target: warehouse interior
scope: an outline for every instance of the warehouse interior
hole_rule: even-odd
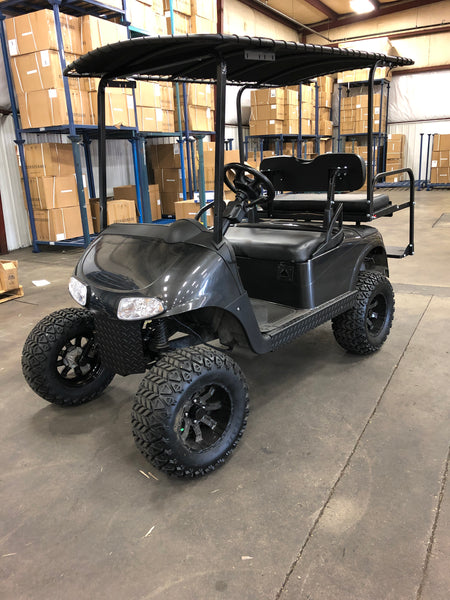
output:
[[[310,600],[447,599],[450,587],[449,403],[450,249],[450,0],[75,0],[0,0],[0,122],[0,338],[0,425],[5,446],[1,462],[0,593],[5,600],[66,598]],[[356,155],[364,171],[364,183],[349,189],[370,201],[367,218],[353,218],[348,230],[374,226],[382,236],[389,261],[385,271],[381,259],[372,258],[395,292],[392,327],[376,351],[353,353],[336,336],[336,313],[310,326],[295,340],[267,353],[223,342],[237,335],[231,321],[223,321],[232,333],[196,340],[191,352],[219,351],[243,374],[250,407],[245,433],[237,433],[230,458],[182,478],[158,468],[158,453],[139,438],[138,414],[162,377],[163,362],[147,363],[154,380],[137,371],[117,372],[98,399],[80,402],[44,397],[30,381],[31,353],[50,344],[57,325],[45,331],[46,315],[77,304],[80,287],[68,287],[82,272],[81,265],[105,259],[86,254],[109,229],[158,226],[163,231],[194,216],[219,194],[225,207],[206,211],[196,225],[214,236],[238,194],[216,177],[218,166],[245,162],[246,167],[258,171],[280,156],[308,165],[332,155]],[[105,88],[105,181],[102,177],[102,134],[99,128],[98,76],[66,77],[63,69],[98,48],[135,38],[218,34],[235,36],[242,45],[252,38],[284,41],[338,52],[378,54],[396,58],[366,68],[335,69],[297,83],[244,89],[228,84],[223,112],[215,84],[194,81],[126,79],[127,85]],[[291,267],[279,263],[274,281],[237,258],[238,269],[255,289],[270,288],[261,298],[279,309],[306,308],[279,298]],[[305,191],[323,192],[332,210],[342,190],[325,178]],[[159,342],[158,357],[171,348],[171,369],[185,346],[169,345]],[[388,219],[373,209],[375,196],[389,198]],[[334,286],[342,273],[331,262],[324,277]],[[212,278],[224,298],[229,286],[215,274]],[[192,335],[195,320],[183,322],[187,341]],[[254,212],[230,230],[253,224]],[[160,332],[146,319],[141,331]],[[314,230],[315,216],[300,217]],[[256,60],[277,60],[261,51]],[[195,281],[195,264],[184,277]],[[281,186],[276,193],[304,191]],[[262,220],[276,217],[269,207]]]

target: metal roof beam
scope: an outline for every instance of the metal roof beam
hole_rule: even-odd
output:
[[[338,19],[339,15],[339,14],[334,11],[320,0],[305,0],[305,2],[318,10],[324,14],[333,21]]]

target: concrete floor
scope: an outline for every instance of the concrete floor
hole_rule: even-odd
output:
[[[420,192],[417,197],[416,256],[391,263],[391,277],[396,293],[396,313],[390,337],[379,353],[363,359],[346,353],[335,343],[328,323],[276,353],[259,357],[235,354],[250,383],[251,411],[247,431],[230,461],[215,473],[198,481],[176,482],[155,471],[135,449],[130,428],[130,410],[140,377],[116,378],[103,396],[91,404],[71,409],[56,408],[35,395],[25,384],[20,371],[21,347],[31,327],[48,312],[73,303],[67,294],[67,281],[81,251],[50,249],[35,255],[28,249],[9,254],[18,260],[25,297],[0,305],[0,429],[3,448],[0,457],[0,597],[4,600],[102,599],[157,600],[295,600],[442,600],[450,598],[450,491],[447,483],[450,422],[449,360],[450,344],[450,222],[434,225],[443,213],[450,213],[450,192]],[[379,223],[388,244],[406,243],[407,215],[406,211]],[[36,279],[48,279],[51,285],[39,288],[30,283]]]

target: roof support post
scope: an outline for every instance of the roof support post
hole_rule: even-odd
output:
[[[106,127],[105,104],[105,89],[108,80],[106,78],[102,78],[99,83],[98,88],[97,104],[98,116],[98,151],[99,173],[99,194],[100,216],[100,229],[101,231],[107,227],[107,213],[106,198],[107,194],[106,181]]]
[[[375,74],[376,68],[382,64],[382,61],[378,61],[370,67],[368,82],[368,133],[367,164],[367,172],[366,176],[367,182],[367,192],[368,214],[373,214],[373,190],[374,186],[373,179],[375,174],[373,167],[373,117],[374,85]]]
[[[223,195],[224,171],[224,155],[225,133],[225,116],[227,69],[226,63],[221,57],[217,63],[216,76],[216,105],[215,128],[216,138],[215,161],[214,196],[214,239],[217,244],[221,243],[222,237]]]

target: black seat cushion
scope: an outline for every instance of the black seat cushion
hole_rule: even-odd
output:
[[[313,194],[309,193],[288,193],[275,196],[273,203],[274,216],[278,213],[313,212],[323,212],[327,199],[327,193],[321,193]],[[336,194],[335,199],[336,203],[343,202],[343,216],[344,220],[370,220],[369,207],[366,193],[357,194],[349,193]],[[375,194],[373,200],[373,214],[391,205],[389,198],[386,194]]]
[[[248,223],[229,228],[225,236],[232,246],[237,257],[279,261],[305,262],[311,258],[313,254],[325,240],[325,233],[317,227],[311,226],[298,227],[290,223],[263,222],[254,224]],[[335,237],[334,246],[342,240],[343,232]]]

